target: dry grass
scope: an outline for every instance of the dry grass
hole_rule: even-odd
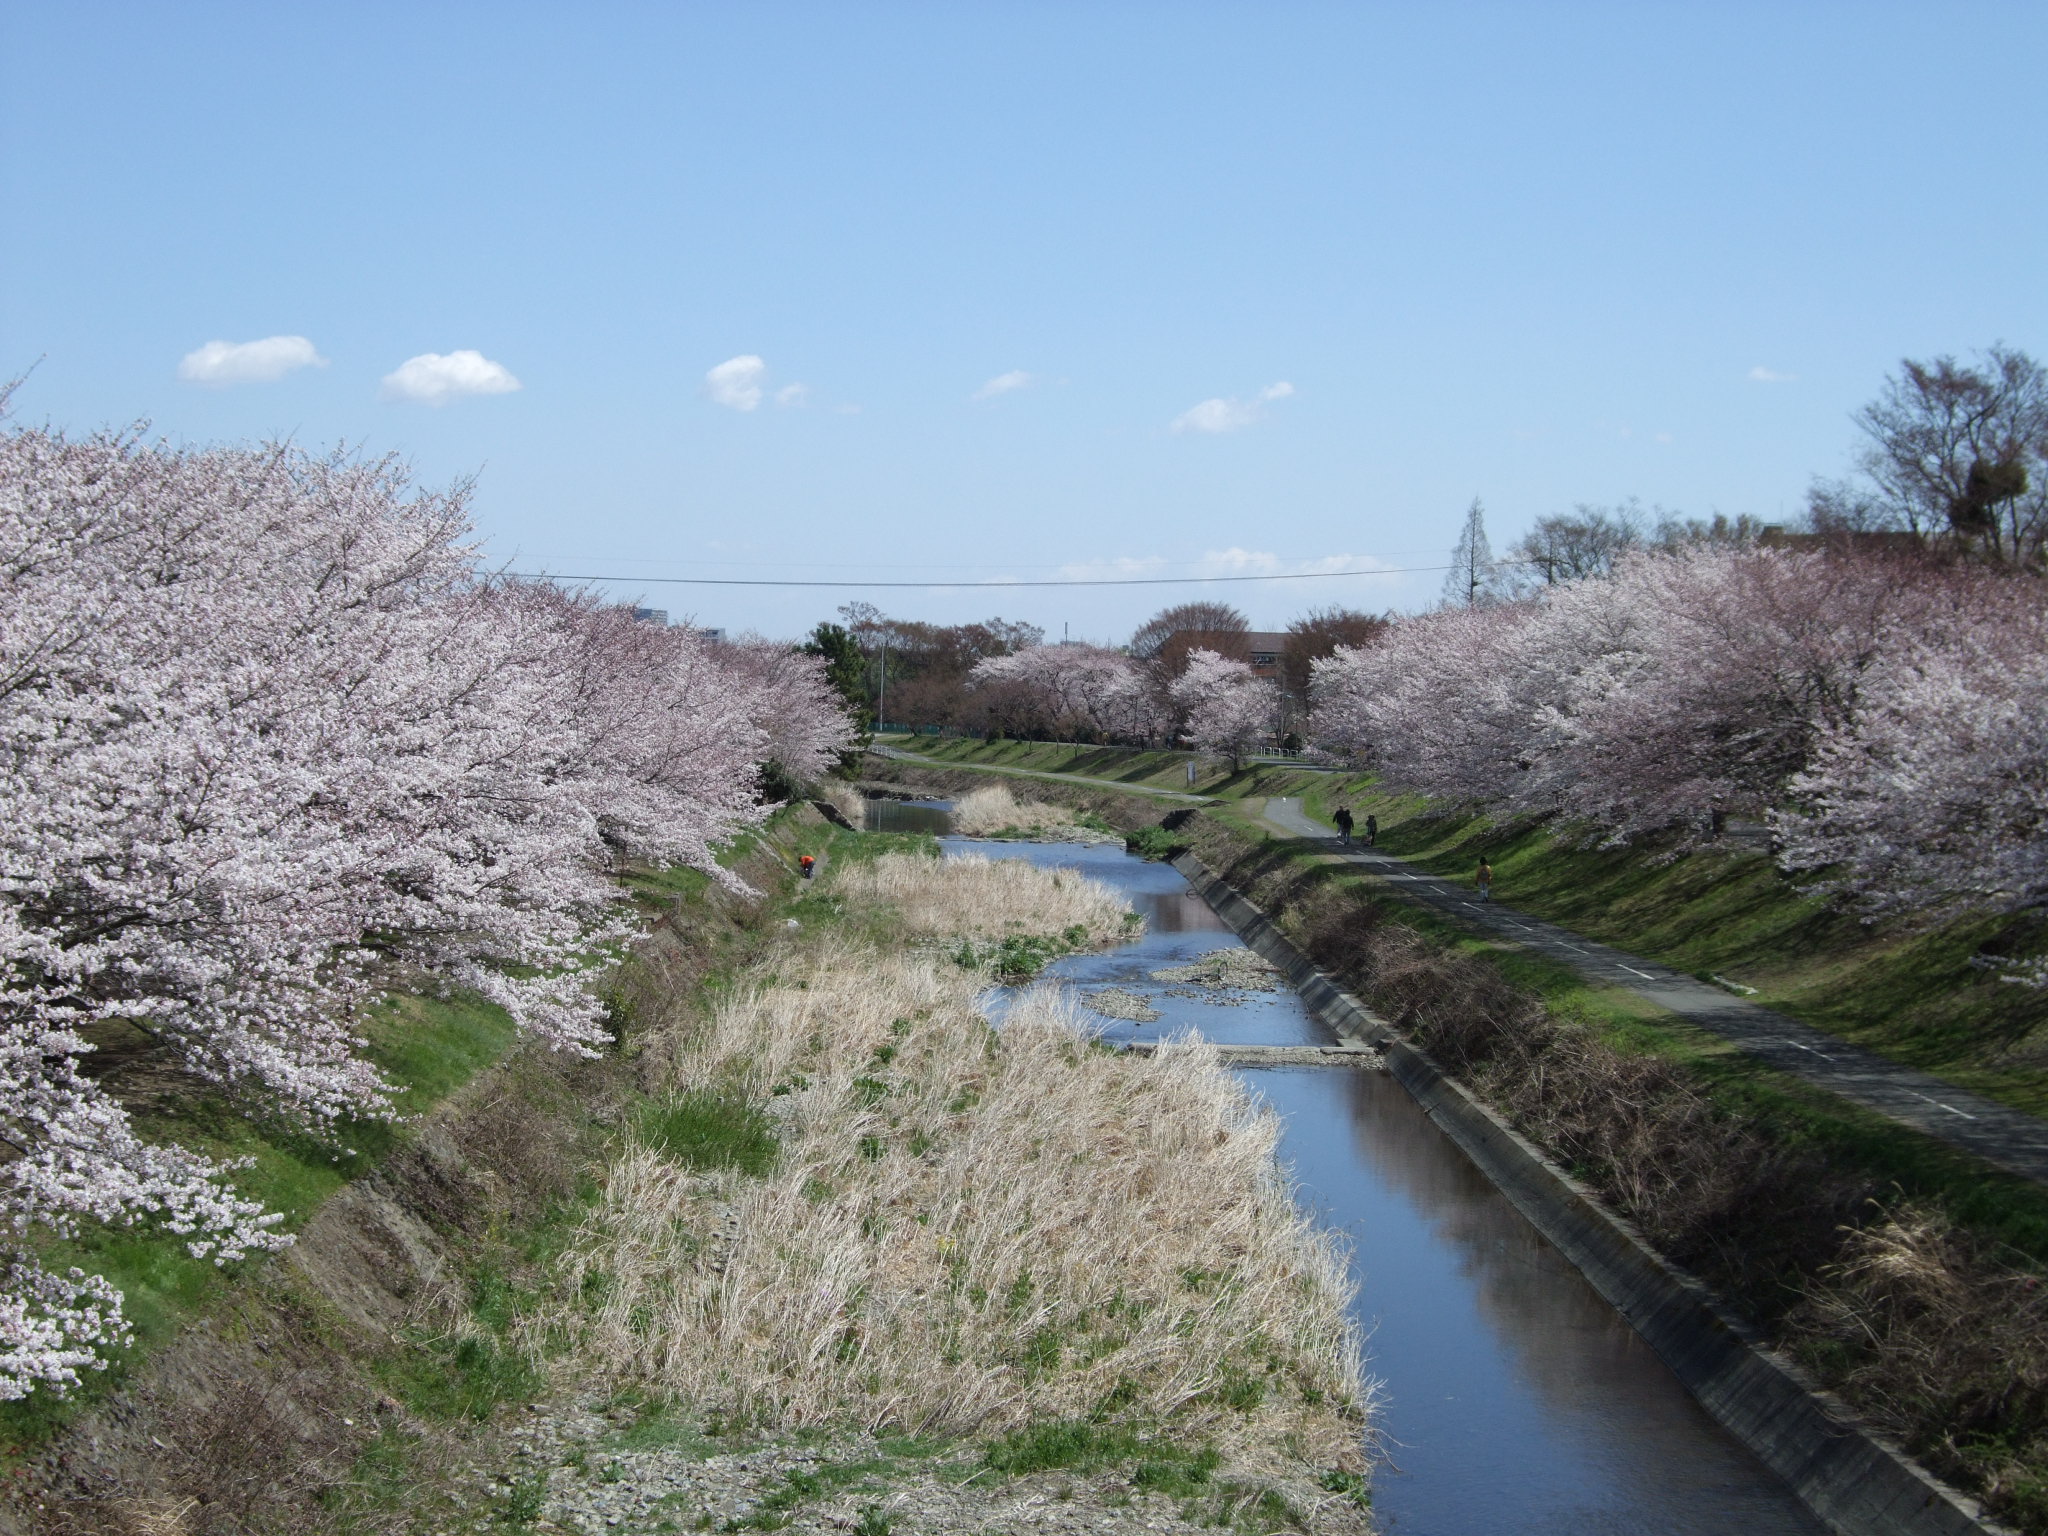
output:
[[[1045,869],[1012,860],[995,861],[975,854],[937,861],[920,855],[891,853],[870,862],[840,866],[833,888],[855,903],[888,906],[905,936],[912,939],[1003,938],[1020,935],[1072,935],[1075,943],[1105,944],[1130,937],[1135,929],[1131,907],[1109,887],[1068,870]]]
[[[764,1178],[729,1169],[690,1170],[651,1148],[632,1151],[611,1170],[605,1195],[569,1259],[564,1298],[598,1297],[574,1323],[584,1355],[620,1381],[669,1393],[733,1422],[790,1426],[832,1422],[985,1435],[1098,1411],[1214,1441],[1245,1470],[1359,1467],[1361,1390],[1342,1254],[1299,1213],[1274,1164],[1277,1124],[1198,1042],[1169,1046],[1149,1061],[1094,1050],[1064,995],[1036,991],[1009,1014],[999,1037],[973,1008],[979,978],[931,957],[830,946],[782,960],[777,977],[726,1003],[673,1057],[678,1092],[715,1090],[771,1109],[782,1139],[779,1161]]]
[[[835,807],[847,820],[849,825],[856,829],[864,828],[867,800],[852,784],[840,779],[827,778],[817,783],[812,792],[812,798],[826,801]]]
[[[1072,808],[1035,801],[1018,801],[1006,785],[994,784],[973,789],[955,800],[951,815],[954,832],[966,836],[979,836],[1010,830],[1040,831],[1077,826],[1077,814]]]

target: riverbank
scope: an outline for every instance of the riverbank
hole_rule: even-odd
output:
[[[1764,842],[1749,834],[1677,857],[1654,840],[1620,850],[1579,842],[1540,819],[1501,825],[1486,817],[1439,810],[1418,797],[1389,791],[1368,774],[1326,773],[1263,765],[1235,773],[1220,759],[1196,759],[1198,793],[1226,803],[1295,796],[1325,826],[1340,803],[1379,820],[1379,848],[1409,860],[1421,871],[1468,883],[1482,854],[1494,867],[1496,893],[1536,916],[1706,980],[1724,976],[1762,1005],[2029,1114],[2048,1115],[2048,994],[2005,984],[1978,961],[1983,954],[2028,953],[2048,935],[2038,918],[1968,918],[1923,931],[1897,921],[1871,927],[1803,892],[1774,868]],[[1186,752],[919,737],[900,744],[974,783],[1004,772],[1078,776],[1091,807],[1107,783],[1152,793],[1186,789]],[[1031,793],[1050,799],[1049,780],[1033,777]],[[1140,812],[1149,804],[1122,796]]]
[[[535,1376],[505,1337],[506,1304],[587,1197],[582,1175],[638,1098],[631,1024],[643,991],[697,985],[756,950],[800,852],[822,848],[824,830],[809,811],[787,811],[727,851],[727,865],[762,896],[741,898],[695,870],[635,870],[623,878],[648,923],[647,935],[607,992],[618,1048],[592,1060],[521,1041],[496,1011],[477,1009],[478,1028],[462,999],[393,998],[395,1052],[383,1064],[407,1089],[399,1125],[346,1127],[343,1149],[220,1114],[195,1126],[256,1157],[255,1180],[304,1163],[325,1175],[288,1184],[281,1200],[297,1239],[284,1253],[225,1271],[189,1263],[171,1238],[106,1239],[117,1272],[151,1310],[142,1347],[68,1399],[40,1397],[7,1406],[7,1477],[0,1493],[0,1531],[50,1536],[402,1531],[407,1484],[433,1481],[506,1406],[534,1388]],[[204,1101],[168,1102],[158,1112],[192,1115]]]
[[[1201,1050],[1151,1062],[1094,1052],[1057,1009],[997,1040],[973,1007],[989,976],[975,936],[1047,940],[1049,954],[1116,942],[1130,930],[1122,904],[1057,873],[1003,882],[1020,895],[1007,915],[984,866],[933,860],[923,839],[843,833],[806,810],[781,816],[741,869],[762,897],[738,899],[704,881],[642,878],[661,923],[616,980],[617,1049],[597,1063],[517,1052],[420,1126],[415,1149],[323,1205],[291,1253],[230,1283],[201,1318],[22,1466],[2,1528],[46,1536],[611,1530],[619,1520],[865,1531],[1308,1529],[1364,1530],[1357,1349],[1342,1314],[1343,1268],[1293,1208],[1271,1162],[1271,1127]],[[731,1290],[764,1263],[783,1277],[734,1312]],[[819,881],[796,878],[798,852],[820,859]]]
[[[2048,1287],[2048,1203],[2039,1189],[1793,1082],[1654,1010],[1623,1005],[1555,965],[1461,931],[1292,838],[1275,837],[1228,803],[1169,819],[1172,837],[1264,908],[1316,963],[1382,1011],[1675,1260],[1700,1274],[1767,1336],[1930,1466],[2026,1530],[2048,1530]],[[1127,817],[1156,810],[1154,802],[1127,799]],[[1095,803],[1094,787],[1071,792]]]
[[[558,1286],[523,1317],[523,1334],[613,1393],[643,1394],[687,1414],[697,1435],[864,1428],[936,1443],[932,1455],[998,1486],[1007,1472],[1125,1470],[1114,1492],[1174,1491],[1190,1511],[1223,1523],[1339,1530],[1360,1526],[1362,1392],[1341,1260],[1294,1207],[1272,1161],[1276,1125],[1199,1045],[1140,1059],[1097,1050],[1063,994],[1034,991],[992,1031],[976,1006],[991,973],[965,945],[993,931],[1087,947],[1128,935],[1127,910],[1090,881],[1058,870],[892,854],[871,863],[848,861],[791,907],[800,922],[708,1009],[679,996],[647,1037],[658,1107],[603,1173],[601,1193],[560,1262]],[[573,1498],[576,1477],[551,1474],[543,1513]],[[1128,1519],[1109,1506],[1094,1514],[1109,1529]]]

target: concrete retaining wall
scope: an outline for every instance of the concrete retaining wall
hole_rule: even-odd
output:
[[[1845,1536],[2011,1536],[1990,1522],[1967,1496],[1941,1483],[1860,1423],[1841,1401],[1816,1386],[1790,1361],[1768,1348],[1697,1279],[1658,1256],[1634,1229],[1601,1206],[1589,1191],[1308,960],[1260,908],[1213,875],[1190,853],[1173,863],[1252,950],[1282,969],[1317,1017],[1342,1039],[1372,1045],[1383,1051],[1388,1069],[1436,1122],[1637,1330],[1712,1415],[1786,1482],[1831,1528]]]

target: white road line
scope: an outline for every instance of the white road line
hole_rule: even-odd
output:
[[[1978,1117],[1913,1090],[1906,1090],[1916,1097],[1948,1112],[1969,1120],[1976,1121]]]
[[[1642,972],[1624,964],[1617,963],[1619,968],[1643,979],[1653,981],[1658,980],[1655,976]]]
[[[1794,1039],[1784,1038],[1780,1043],[1792,1046],[1815,1055],[1826,1061],[1832,1061],[1836,1058],[1816,1048]]]

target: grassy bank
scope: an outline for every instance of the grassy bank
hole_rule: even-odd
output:
[[[366,1021],[371,1055],[399,1087],[400,1121],[345,1124],[327,1139],[247,1117],[234,1102],[172,1070],[141,1041],[110,1040],[101,1065],[143,1127],[227,1158],[249,1158],[236,1184],[284,1214],[293,1248],[224,1270],[190,1259],[174,1235],[100,1232],[52,1254],[106,1273],[125,1290],[138,1345],[66,1398],[43,1394],[0,1407],[7,1458],[0,1531],[326,1531],[362,1476],[374,1484],[387,1441],[431,1440],[530,1384],[530,1374],[492,1340],[489,1324],[449,1334],[449,1318],[503,1315],[511,1282],[589,1191],[577,1175],[631,1082],[626,1050],[588,1061],[523,1040],[502,1013],[469,998],[393,994]],[[624,1027],[636,980],[656,969],[696,978],[752,950],[759,921],[699,871],[638,870],[625,879],[650,924],[650,945],[618,975],[612,1012]],[[759,887],[794,882],[787,861],[818,829],[788,815],[727,851],[730,862]]]
[[[1720,976],[1755,989],[1754,1000],[1906,1063],[2035,1114],[2048,1113],[2048,994],[2006,983],[1976,961],[1983,955],[2030,952],[2040,941],[2039,919],[1976,918],[1920,932],[1901,922],[1868,925],[1823,899],[1802,894],[1758,848],[1707,849],[1674,857],[1656,845],[1619,849],[1571,845],[1538,824],[1495,825],[1484,817],[1436,813],[1416,798],[1387,795],[1370,786],[1310,785],[1308,804],[1324,820],[1339,796],[1381,818],[1381,846],[1435,872],[1468,878],[1483,853],[1494,865],[1496,895],[1538,916],[1702,977]]]
[[[549,1300],[524,1325],[539,1350],[724,1435],[856,1427],[970,1445],[981,1477],[1126,1465],[1125,1498],[1163,1478],[1224,1523],[1340,1528],[1356,1520],[1361,1425],[1355,1339],[1345,1320],[1342,1262],[1294,1207],[1272,1161],[1277,1125],[1201,1047],[1142,1062],[1092,1049],[1061,1000],[1035,998],[990,1031],[974,1004],[990,973],[960,943],[991,934],[1110,943],[1129,931],[1128,910],[1091,881],[1029,866],[902,856],[848,862],[791,908],[802,924],[708,1003],[680,994],[646,1039],[656,1108],[612,1163]]]
[[[1540,821],[1500,826],[1484,816],[1444,813],[1415,797],[1389,792],[1369,777],[1264,767],[1232,774],[1213,762],[1200,791],[1230,802],[1294,795],[1326,825],[1339,802],[1380,819],[1380,846],[1438,874],[1469,880],[1482,853],[1494,866],[1496,895],[1532,914],[1709,980],[1717,975],[1753,989],[1755,1001],[2029,1113],[2048,1114],[2048,994],[2003,983],[1977,960],[1985,954],[2030,953],[2045,940],[2039,919],[1973,919],[1922,932],[1896,922],[1872,926],[1801,890],[1775,870],[1766,852],[1745,845],[1675,855],[1654,843],[1615,850],[1576,844]],[[1172,788],[1186,754],[956,740],[911,742],[912,748],[961,767],[1027,767]]]
[[[700,1488],[686,1522],[765,1530],[824,1517],[883,1536],[890,1500],[975,1518],[991,1496],[1066,1500],[1075,1517],[1102,1531],[1363,1529],[1356,1346],[1344,1321],[1342,1265],[1293,1207],[1272,1163],[1273,1127],[1201,1050],[1149,1064],[1094,1052],[1054,1008],[994,1036],[972,1006],[1006,940],[1068,949],[1116,942],[1131,927],[1122,904],[1063,872],[936,860],[929,839],[842,833],[805,810],[735,856],[760,898],[740,899],[690,872],[644,871],[631,878],[652,930],[611,987],[617,1048],[594,1062],[518,1046],[463,1082],[452,1055],[441,1099],[362,1176],[328,1195],[291,1252],[215,1285],[153,1357],[24,1465],[0,1512],[0,1529],[46,1536],[386,1536],[535,1529],[644,1509],[647,1529],[680,1529],[675,1487]],[[818,881],[796,878],[801,852],[820,859]]]
[[[289,1125],[252,1119],[227,1093],[167,1067],[164,1054],[145,1038],[110,1032],[94,1065],[128,1106],[138,1132],[148,1140],[177,1142],[224,1164],[244,1163],[232,1176],[237,1190],[283,1216],[282,1231],[299,1233],[323,1203],[352,1180],[380,1168],[407,1140],[406,1120],[427,1114],[463,1085],[501,1059],[514,1044],[517,1030],[499,1008],[459,994],[443,999],[407,995],[390,997],[366,1020],[367,1057],[398,1086],[399,1122],[360,1121],[341,1124],[331,1137],[317,1137]],[[63,1397],[43,1390],[0,1406],[0,1467],[17,1468],[82,1413],[124,1388],[153,1355],[218,1301],[224,1277],[213,1261],[193,1258],[177,1234],[144,1228],[100,1228],[38,1246],[46,1266],[60,1273],[72,1266],[103,1275],[123,1293],[123,1308],[133,1328],[133,1344]]]
[[[1984,1497],[2001,1516],[2032,1532],[2048,1529],[2048,1192],[1767,1068],[1629,992],[1588,983],[1568,967],[1512,945],[1470,934],[1433,909],[1405,902],[1384,883],[1260,822],[1259,797],[1290,793],[1327,812],[1339,798],[1382,815],[1382,843],[1426,851],[1425,835],[1478,836],[1335,776],[1268,770],[1247,775],[1204,811],[1174,815],[1172,837],[1262,905],[1316,962],[1365,997],[1640,1228],[1659,1249],[1702,1275],[1780,1344],[1943,1475]],[[1614,873],[1695,904],[1712,900],[1710,856]],[[1556,860],[1616,861],[1614,853],[1562,849]],[[1103,790],[1046,786],[1033,792],[1098,799]],[[1124,795],[1132,816],[1156,812],[1156,803]],[[1759,907],[1799,901],[1783,892],[1755,898]],[[1462,857],[1454,840],[1434,855],[1445,864]]]

